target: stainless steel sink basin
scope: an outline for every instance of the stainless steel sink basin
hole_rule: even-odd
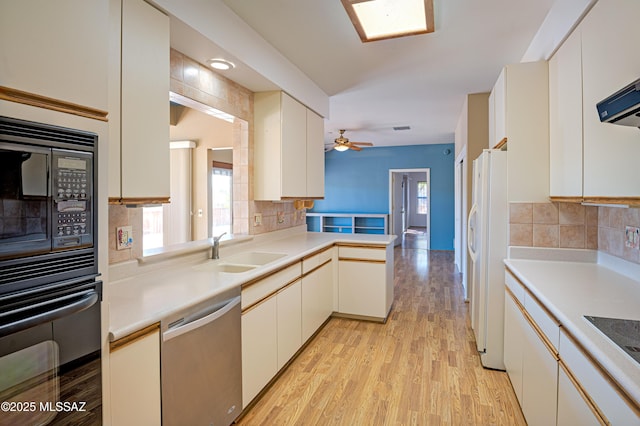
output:
[[[208,262],[206,263],[200,264],[194,267],[196,270],[213,272],[224,273],[241,273],[249,271],[255,269],[258,265],[252,265],[240,264],[224,262],[223,263],[217,262]]]
[[[282,253],[264,252],[247,252],[241,253],[229,257],[228,261],[235,264],[251,265],[260,266],[270,263],[286,256],[287,255]]]

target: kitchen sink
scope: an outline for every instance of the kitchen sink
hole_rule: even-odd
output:
[[[250,265],[261,266],[287,256],[287,255],[282,253],[264,252],[245,252],[229,257],[228,261],[237,264]]]
[[[249,271],[255,269],[258,265],[252,265],[232,263],[224,262],[225,263],[213,262],[209,262],[201,264],[194,267],[194,269],[202,271],[206,271],[222,273],[241,273]]]

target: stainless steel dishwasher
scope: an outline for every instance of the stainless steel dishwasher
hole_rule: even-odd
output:
[[[162,339],[161,360],[162,400],[162,418],[164,426],[183,425],[227,426],[237,418],[242,409],[241,327],[240,288],[236,288],[178,314],[167,317],[161,321]]]

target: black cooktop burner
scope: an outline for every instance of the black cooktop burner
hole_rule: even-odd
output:
[[[587,316],[584,317],[637,362],[640,363],[640,321],[634,320]]]

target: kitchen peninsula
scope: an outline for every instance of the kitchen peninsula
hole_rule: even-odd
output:
[[[179,256],[167,258],[166,254],[157,256],[159,260],[148,258],[112,266],[110,339],[112,360],[126,350],[131,351],[126,361],[111,371],[112,389],[118,389],[118,378],[128,378],[121,386],[140,386],[140,391],[154,396],[146,407],[128,405],[123,401],[114,400],[112,411],[115,418],[159,419],[160,413],[160,372],[158,359],[160,354],[160,321],[188,307],[202,303],[230,289],[242,287],[242,328],[243,408],[247,406],[277,375],[332,314],[359,319],[384,322],[390,310],[393,297],[393,243],[395,235],[339,235],[324,233],[307,233],[303,226],[265,236],[223,241],[219,260],[208,260],[208,246],[194,243]],[[284,309],[296,316],[287,318],[287,340],[283,340],[285,333],[277,320],[283,316]],[[259,315],[264,310],[274,313],[272,317]],[[138,346],[147,348],[143,351],[136,351]]]

